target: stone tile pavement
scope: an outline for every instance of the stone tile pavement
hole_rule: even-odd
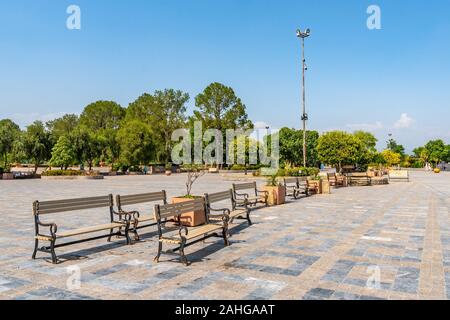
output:
[[[30,207],[34,200],[47,200],[108,194],[129,194],[166,189],[170,197],[183,194],[184,176],[162,176],[110,177],[102,181],[0,181],[0,299],[361,299],[450,299],[450,174],[414,172],[410,183],[395,183],[385,186],[334,189],[331,195],[316,196],[291,202],[283,206],[259,209],[251,213],[255,224],[249,228],[244,222],[232,226],[231,246],[224,248],[221,239],[211,239],[185,249],[192,266],[185,267],[178,263],[177,256],[163,255],[159,265],[153,262],[157,244],[154,229],[147,229],[142,241],[131,246],[125,246],[122,239],[117,239],[111,243],[101,240],[58,249],[63,262],[56,266],[45,261],[46,254],[38,253],[39,260],[31,260],[33,240],[33,221]],[[54,217],[61,229],[82,226],[85,220],[92,224],[106,222],[107,214],[93,210],[75,217],[68,212]],[[232,180],[216,175],[208,175],[201,178],[194,187],[194,193],[220,191],[230,187]],[[151,212],[151,207],[139,207],[140,212]]]

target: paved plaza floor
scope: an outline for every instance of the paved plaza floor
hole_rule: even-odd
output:
[[[410,183],[399,182],[381,186],[333,189],[332,195],[320,195],[289,202],[283,206],[259,209],[252,212],[254,225],[249,227],[244,222],[231,225],[231,245],[225,248],[221,239],[212,238],[187,248],[186,252],[192,264],[187,268],[178,262],[178,257],[163,255],[159,264],[152,262],[158,248],[155,228],[144,229],[143,241],[125,247],[123,239],[116,239],[111,243],[101,240],[58,249],[63,262],[55,266],[46,261],[47,255],[39,252],[37,260],[31,260],[34,230],[31,208],[34,200],[49,200],[110,194],[132,194],[166,189],[169,197],[182,195],[185,177],[181,175],[160,176],[109,177],[99,181],[54,181],[34,180],[0,181],[0,299],[450,299],[450,173],[436,174],[413,171]],[[107,222],[108,213],[95,211],[76,215],[66,213],[53,217],[59,224],[61,229]],[[225,190],[231,186],[232,181],[219,175],[209,174],[199,179],[193,190],[195,194]],[[80,287],[76,281],[78,273],[81,277]],[[141,212],[152,209],[142,206]]]

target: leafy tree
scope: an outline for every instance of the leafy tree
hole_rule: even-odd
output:
[[[377,152],[376,147],[377,141],[378,141],[374,135],[372,133],[363,131],[357,131],[353,133],[354,136],[362,142],[366,150],[367,150],[374,153]]]
[[[96,133],[100,133],[106,129],[119,129],[120,123],[125,115],[125,111],[120,105],[115,102],[111,101],[97,101],[86,106],[84,110],[80,116],[80,124],[85,126],[91,131]]]
[[[14,144],[20,137],[21,131],[18,125],[9,119],[4,119],[0,121],[0,155],[2,156],[5,169],[9,165],[8,156],[13,150]]]
[[[55,119],[47,122],[46,125],[50,133],[53,143],[57,143],[61,137],[65,135],[67,136],[71,134],[78,125],[79,119],[77,115],[73,114],[67,114],[57,119]]]
[[[59,167],[63,170],[67,170],[68,166],[74,162],[75,157],[74,152],[72,147],[72,143],[67,136],[63,135],[59,139],[55,145],[52,150],[52,156],[49,162],[50,165]]]
[[[122,164],[129,166],[137,165],[149,162],[153,158],[155,151],[155,147],[152,138],[152,132],[149,125],[139,120],[131,120],[124,123],[117,135],[117,142],[121,147],[121,153],[120,160]]]
[[[387,143],[387,149],[399,154],[403,157],[405,154],[405,150],[404,146],[397,143],[394,139],[390,139]]]
[[[448,149],[444,142],[441,140],[432,140],[427,143],[424,147],[429,157],[429,160],[435,164],[437,166],[440,162],[448,160]]]
[[[362,168],[366,169],[369,163],[373,162],[374,158],[376,157],[377,151],[376,147],[377,141],[376,137],[372,133],[363,131],[357,131],[353,133],[353,136],[361,142],[363,146],[363,150],[360,154],[359,158],[357,162]]]
[[[94,160],[101,156],[104,145],[98,135],[97,135],[84,126],[80,125],[74,130],[70,136],[70,138],[72,145],[73,154],[78,163],[82,164],[87,162],[89,167],[89,171],[91,171],[94,163]]]
[[[169,89],[162,91],[157,91],[152,95],[148,94],[144,94],[128,106],[126,117],[127,121],[137,119],[145,122],[151,127],[154,135],[154,139],[158,149],[157,154],[158,160],[164,160],[167,164],[170,160],[172,147],[171,135],[175,130],[184,127],[186,120],[186,104],[189,100],[189,95],[179,90]]]
[[[24,155],[27,160],[35,164],[34,173],[36,173],[39,165],[50,158],[52,145],[50,135],[41,121],[35,121],[34,123],[28,126],[24,135],[23,136],[22,146]]]
[[[295,166],[303,166],[303,131],[301,130],[290,129],[285,127],[279,131],[280,155],[280,161],[285,165],[290,163]],[[317,131],[307,131],[307,138],[306,142],[307,146],[307,166],[310,167],[318,166],[318,160],[317,147],[319,136]]]
[[[115,144],[117,132],[125,115],[125,109],[115,102],[111,101],[97,101],[87,106],[80,116],[79,123],[82,126],[88,131],[91,136],[91,142],[95,140],[95,144],[104,144],[100,146],[101,152],[100,156],[104,158],[108,158],[114,163],[117,158],[118,158],[120,151]]]
[[[402,158],[401,154],[395,152],[391,150],[387,149],[388,150],[385,150],[381,153],[384,159],[384,162],[389,166],[397,165],[400,164]]]
[[[347,165],[356,164],[364,151],[364,145],[360,140],[353,135],[342,131],[334,131],[323,134],[318,140],[318,144],[317,148],[319,160],[326,164],[334,166],[340,171],[343,165]]]
[[[248,118],[245,105],[242,103],[241,99],[237,97],[233,89],[222,84],[218,83],[212,83],[200,94],[196,96],[195,103],[197,110],[194,111],[194,115],[192,119],[198,121],[202,121],[204,128],[211,128],[223,131],[227,129],[248,129],[253,128],[253,124]]]

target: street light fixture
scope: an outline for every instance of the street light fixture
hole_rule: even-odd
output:
[[[299,30],[296,31],[298,39],[299,38],[301,38],[302,42],[302,95],[303,93],[302,100],[302,114],[301,119],[303,123],[303,164],[305,168],[306,166],[306,126],[308,119],[308,115],[306,112],[306,103],[305,80],[305,72],[307,68],[305,57],[304,40],[309,37],[311,32],[309,28],[303,32]]]

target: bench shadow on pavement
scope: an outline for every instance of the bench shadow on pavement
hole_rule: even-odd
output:
[[[89,260],[93,255],[112,250],[127,247],[125,244],[123,239],[118,239],[113,237],[112,242],[94,246],[67,253],[59,253],[58,258],[59,259],[58,264],[61,264],[72,261],[76,261]],[[187,253],[187,257],[191,264],[203,261],[212,254],[224,248],[223,240],[210,238],[205,240],[205,244],[212,239],[213,242],[195,252]],[[234,225],[229,229],[230,239],[230,243],[231,245],[244,242],[239,240],[233,240],[234,235],[250,227],[247,223],[244,222]],[[132,247],[144,242],[148,242],[150,240],[157,240],[158,232],[156,231],[152,231],[147,233],[140,233],[140,241],[133,241]],[[170,259],[161,258],[161,262],[166,261],[177,261],[179,256],[178,253],[174,253],[174,258]],[[39,260],[48,261],[48,257],[43,256],[36,259]],[[150,254],[156,254],[157,246],[155,243],[155,251]],[[189,246],[187,246],[185,251],[189,251]],[[123,253],[119,253],[116,255],[123,255]]]

